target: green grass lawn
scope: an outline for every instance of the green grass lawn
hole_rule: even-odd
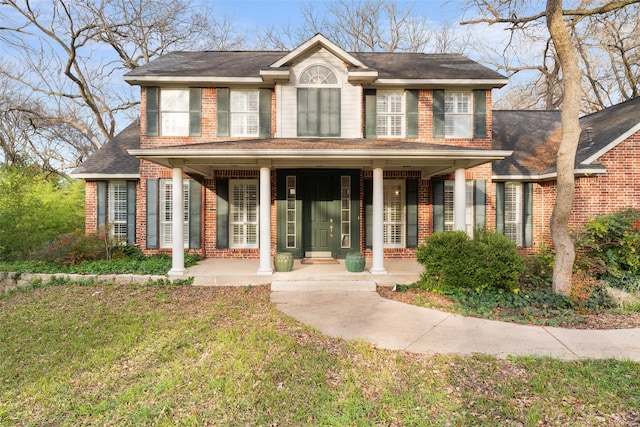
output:
[[[532,358],[500,360],[490,357],[429,356],[375,349],[364,343],[343,341],[327,337],[283,315],[270,304],[268,288],[203,288],[184,286],[107,285],[66,285],[13,293],[0,300],[0,425],[227,425],[288,426],[307,425],[400,426],[421,425],[633,426],[640,422],[640,364],[608,360],[569,362]]]

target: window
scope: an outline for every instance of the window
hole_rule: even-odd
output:
[[[351,243],[350,237],[351,235],[351,177],[347,175],[348,176],[341,176],[341,244],[341,248],[351,248]]]
[[[201,88],[175,88],[169,89],[154,87],[146,87],[146,136],[200,136],[201,126]]]
[[[258,180],[230,180],[229,184],[230,200],[229,230],[231,248],[258,248]]]
[[[172,180],[164,179],[160,181],[160,222],[159,226],[160,230],[160,247],[164,248],[168,248],[172,247],[173,198],[172,189]],[[189,241],[189,180],[184,180],[183,185],[184,211],[184,239],[185,247],[188,247]]]
[[[286,177],[286,248],[295,248],[296,246],[296,198],[296,183],[297,179],[295,175]]]
[[[232,90],[230,93],[230,114],[231,136],[259,136],[259,92],[256,90]]]
[[[109,181],[109,193],[108,197],[109,205],[108,210],[109,220],[108,220],[111,236],[118,240],[127,240],[127,186],[126,181]]]
[[[303,85],[322,85],[326,84],[335,85],[339,83],[336,76],[331,69],[325,66],[321,65],[315,65],[310,67],[303,71],[299,80],[299,83]]]
[[[459,92],[445,91],[445,137],[452,138],[467,138],[472,137],[473,131],[472,96],[472,92]]]
[[[454,230],[454,180],[446,180],[444,184],[444,228],[446,231],[450,231]],[[466,206],[465,211],[465,229],[469,236],[473,236],[474,222],[474,182],[470,180],[465,183],[466,190],[465,199]]]
[[[383,238],[385,248],[405,248],[405,180],[384,180],[384,191]]]
[[[326,66],[316,65],[308,68],[302,73],[299,82],[300,87],[297,92],[297,126],[298,136],[309,136],[340,137],[341,103],[340,90],[337,86],[338,80],[334,72]]]
[[[376,134],[379,137],[404,137],[405,119],[404,109],[405,101],[403,92],[392,92],[378,91],[376,95],[376,109],[377,113]]]
[[[523,246],[523,209],[522,202],[523,200],[522,183],[516,182],[507,182],[504,186],[504,234],[512,240],[519,246]]]

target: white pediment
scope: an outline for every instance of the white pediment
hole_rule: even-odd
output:
[[[317,34],[271,65],[270,68],[279,68],[279,67],[291,65],[319,49],[323,48],[328,51],[342,61],[350,66],[357,67],[363,69],[368,69],[369,67],[321,34]]]

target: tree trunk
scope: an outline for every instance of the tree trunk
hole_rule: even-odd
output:
[[[547,0],[547,25],[558,55],[562,71],[563,102],[561,107],[562,137],[557,156],[557,195],[551,219],[551,235],[556,254],[556,258],[554,267],[552,288],[555,293],[566,295],[571,294],[573,264],[575,259],[575,249],[569,233],[569,221],[574,199],[575,186],[574,173],[575,157],[580,135],[579,114],[581,93],[580,88],[580,72],[577,55],[562,15],[562,0]]]

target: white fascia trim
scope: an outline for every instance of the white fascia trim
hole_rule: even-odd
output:
[[[595,161],[622,142],[640,130],[640,122],[637,125],[633,127],[613,141],[598,151],[588,158],[584,160],[581,164],[585,164],[585,165],[593,163]]]
[[[396,85],[421,85],[440,86],[444,85],[449,86],[470,86],[474,87],[483,86],[500,87],[504,86],[508,83],[508,79],[378,79],[375,84]]]
[[[140,179],[140,174],[112,174],[90,173],[71,173],[70,176],[75,179],[87,179],[91,180],[96,179],[106,180],[129,179]]]
[[[276,76],[287,77],[290,75],[290,71],[287,67],[287,69],[272,70],[272,69],[265,70],[265,69],[260,70],[260,75],[263,76]]]
[[[556,171],[551,173],[543,174],[519,175],[492,175],[492,180],[519,181],[542,181],[556,179],[557,175]],[[600,169],[574,169],[574,175],[581,175],[585,176],[592,175],[602,175],[606,174],[606,170]]]
[[[134,85],[144,83],[181,83],[208,84],[218,84],[223,83],[227,84],[231,83],[254,83],[258,84],[263,83],[263,79],[260,77],[225,77],[203,76],[131,76],[129,77],[125,76],[124,78],[127,83]]]
[[[343,49],[320,34],[317,34],[311,38],[277,61],[269,66],[276,68],[280,67],[303,53],[318,44],[322,46],[336,56],[344,61],[359,67],[367,69],[368,67]]]
[[[403,158],[472,159],[499,160],[512,155],[513,151],[493,150],[375,150],[322,150],[318,149],[294,150],[207,150],[179,149],[161,150],[139,149],[132,149],[127,152],[133,156],[145,158],[180,158],[184,159],[195,158],[279,158],[352,158],[375,159]]]

